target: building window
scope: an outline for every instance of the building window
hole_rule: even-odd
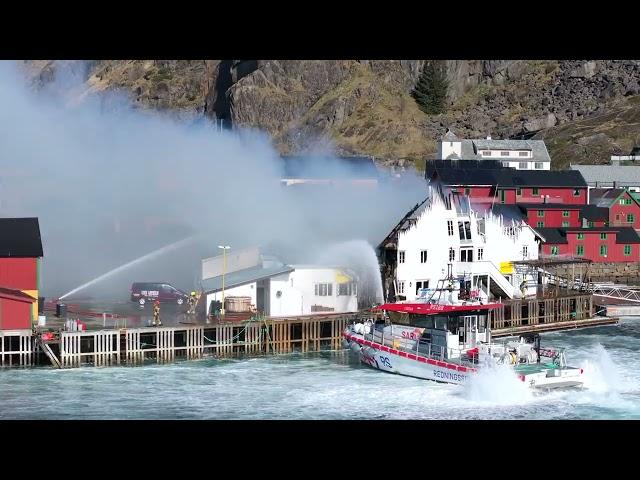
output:
[[[587,227],[594,227],[594,222],[592,221],[588,221],[587,225],[589,226]]]
[[[564,210],[562,214],[563,217],[570,217],[570,212],[566,210]]]
[[[510,152],[508,151],[501,151],[500,154],[501,156],[506,157],[510,156]]]
[[[455,250],[452,248],[450,248],[449,251],[449,261],[454,261],[455,259]]]
[[[510,163],[508,162],[502,162],[502,166],[506,167],[510,167]]]
[[[541,217],[541,218],[545,216],[545,211],[543,210],[538,210],[537,213],[537,217]]]
[[[633,214],[627,214],[627,222],[630,223],[634,223],[634,221],[635,219]]]
[[[505,203],[506,193],[505,195],[505,190],[499,190],[500,199],[501,203]]]
[[[482,151],[482,156],[491,156],[491,151],[489,150],[484,150],[486,151]]]
[[[338,290],[337,295],[340,296],[355,296],[356,294],[356,286],[355,282],[345,282],[347,283],[342,283],[338,284]]]
[[[539,193],[539,188],[532,188],[532,195],[538,195]]]
[[[405,286],[405,281],[399,281],[398,284],[398,294],[404,294]]]
[[[529,152],[525,151],[521,151],[517,154],[521,157],[527,157],[529,156]]]
[[[448,222],[447,220],[447,226],[448,234],[449,236],[453,236],[454,232],[453,227],[453,221],[449,220]]]
[[[523,257],[527,258],[528,256],[528,246],[524,245],[522,248],[522,251]]]
[[[458,222],[459,232],[459,236],[460,240],[471,240],[471,236],[470,221],[466,221],[462,222]]]
[[[429,281],[416,281],[416,296],[420,296],[420,290],[424,289],[428,289],[429,285]]]
[[[632,246],[630,245],[625,245],[624,248],[624,255],[626,256],[630,256],[632,253]]]
[[[568,227],[570,226],[570,222],[568,221],[563,221],[562,223],[562,227]]]
[[[603,240],[607,240],[607,233],[600,233],[600,239]]]
[[[398,254],[398,263],[405,263],[405,251],[399,251]]]
[[[516,194],[517,196],[521,196],[522,194],[522,190],[521,188],[517,188],[516,190]]]
[[[600,256],[606,256],[607,254],[607,245],[600,245]]]
[[[578,233],[577,236],[577,240],[584,240],[584,234],[582,233]]]
[[[544,167],[544,166],[543,162],[535,162],[535,169],[543,169]]]
[[[461,248],[460,251],[460,261],[463,262],[473,262],[473,249],[471,248]]]
[[[420,253],[420,262],[424,264],[425,263],[427,263],[427,250],[422,250]]]
[[[624,199],[620,199],[619,203],[621,204],[619,205],[631,205],[632,203],[632,199],[628,198],[622,198]]]
[[[479,261],[483,260],[483,248],[478,248],[477,255],[477,260]]]
[[[580,196],[581,194],[581,189],[577,188],[575,189],[574,190],[573,195],[576,196]]]
[[[584,254],[584,245],[577,245],[576,248],[576,255],[579,256],[583,256]]]
[[[319,283],[314,286],[316,296],[332,296],[332,283]]]
[[[465,195],[468,196],[470,195],[471,191],[471,189],[469,188],[465,188]]]
[[[559,251],[559,247],[557,246],[552,246],[551,249],[551,255],[558,255]]]
[[[519,169],[528,169],[528,162],[519,162]]]
[[[544,221],[538,221],[537,223],[537,227],[540,228],[544,228]]]

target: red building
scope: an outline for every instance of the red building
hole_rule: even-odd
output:
[[[558,255],[587,258],[595,262],[605,263],[620,262],[640,262],[640,236],[632,227],[594,227],[592,228],[541,228],[537,229],[544,241],[542,248],[542,253],[547,255],[554,256]]]
[[[10,330],[31,329],[31,317],[32,307],[36,299],[18,290],[3,288],[0,287],[0,330]]]
[[[526,203],[518,204],[518,206],[525,214],[527,223],[534,228],[543,228],[578,227],[582,226],[582,205],[546,204]]]
[[[4,291],[3,304],[3,317],[0,328],[6,328],[1,325],[23,325],[36,319],[38,308],[37,300],[39,293],[39,270],[40,260],[43,254],[38,218],[0,218],[0,288]],[[32,300],[27,311],[28,316],[24,317],[24,306],[28,301],[25,296]]]
[[[590,204],[599,207],[608,209],[608,222],[610,226],[619,226],[632,227],[637,230],[640,229],[640,204],[627,190],[620,188],[612,188],[608,189],[598,188],[594,188],[589,191],[590,197]]]
[[[464,160],[435,160],[427,163],[425,175],[428,180],[437,180],[459,193],[463,193],[478,201],[492,203],[515,204],[543,204],[586,205],[588,201],[588,186],[581,174],[575,171],[518,170],[502,166],[500,162]]]

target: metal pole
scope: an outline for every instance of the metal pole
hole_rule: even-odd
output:
[[[226,260],[226,248],[223,248],[223,263],[222,284],[222,302],[221,313],[224,317],[225,313],[225,294],[224,290],[225,286],[225,282]]]

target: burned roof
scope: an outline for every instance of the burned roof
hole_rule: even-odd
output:
[[[333,179],[348,178],[352,179],[373,178],[379,178],[379,173],[374,161],[373,157],[365,156],[300,155],[298,156],[282,156],[282,178],[309,178],[318,179],[329,178]]]
[[[0,218],[0,257],[43,257],[43,251],[39,226],[38,218]]]

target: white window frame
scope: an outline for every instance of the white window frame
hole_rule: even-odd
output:
[[[527,151],[519,151],[518,153],[518,157],[523,158],[528,158],[529,156],[529,152]]]
[[[511,152],[509,151],[501,151],[500,154],[501,157],[509,157],[511,156]]]
[[[403,263],[404,265],[405,261],[406,255],[405,251],[398,251],[398,263]]]
[[[427,250],[421,250],[420,253],[420,263],[423,264],[427,263],[427,257],[428,259]]]
[[[484,248],[478,248],[477,251],[477,259],[478,261],[482,261],[483,259]]]
[[[483,155],[481,156],[491,156],[492,153],[491,150],[483,150],[481,154]]]
[[[405,281],[398,281],[398,289],[397,293],[403,295],[404,295],[405,287]]]
[[[535,162],[534,165],[535,169],[544,169],[544,162]]]
[[[452,247],[450,247],[449,250],[449,261],[451,262],[455,261],[455,249]]]
[[[524,161],[526,162],[519,162],[518,164],[518,168],[521,169],[528,169],[529,163],[529,162]]]
[[[452,220],[448,220],[447,223],[447,227],[449,237],[454,235],[453,222]]]
[[[527,245],[523,245],[522,247],[522,251],[523,257],[528,258],[528,247]]]
[[[473,248],[471,247],[461,247],[460,250],[459,262],[472,263],[473,261]],[[471,254],[471,260],[469,260],[469,254]],[[464,251],[465,255],[463,257],[463,253]]]
[[[314,292],[315,296],[333,296],[333,284],[328,282],[323,282],[319,283],[315,283],[314,286]]]

